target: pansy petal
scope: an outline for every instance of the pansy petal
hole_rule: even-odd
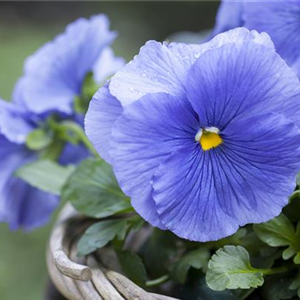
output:
[[[49,219],[53,211],[57,206],[59,201],[57,197],[38,190],[28,185],[20,179],[14,177],[13,175],[16,170],[23,165],[32,161],[35,157],[25,149],[25,147],[9,142],[3,135],[0,135],[0,154],[1,158],[0,165],[0,221],[8,223],[13,230],[17,229],[21,227],[27,230],[29,230],[45,224]]]
[[[158,93],[162,92],[176,95],[183,92],[183,82],[186,73],[182,63],[172,53],[169,49],[167,44],[154,41],[149,41],[140,49],[140,53],[128,64],[113,76],[110,85],[110,92],[119,99],[123,106],[128,105],[148,93]]]
[[[94,66],[102,51],[112,42],[116,35],[108,29],[109,23],[108,19],[103,15],[93,16],[90,20],[82,18],[67,26],[66,31],[58,36],[52,41],[46,44],[25,61],[24,75],[22,79],[16,87],[14,94],[14,101],[23,103],[31,111],[38,113],[42,113],[50,111],[59,111],[65,113],[72,113],[72,103],[74,96],[80,93],[83,81],[88,71],[92,71]]]
[[[115,122],[122,113],[123,109],[120,102],[113,96],[109,93],[108,85],[105,85],[96,93],[90,103],[88,111],[85,118],[85,131],[88,137],[102,158],[111,163],[110,155],[109,153],[111,136],[112,132],[112,128]]]
[[[152,41],[147,42],[141,49],[139,54],[129,63],[119,70],[111,79],[110,90],[113,95],[118,98],[124,107],[132,103],[147,94],[164,92],[175,96],[185,92],[187,81],[187,74],[190,68],[199,57],[208,50],[216,48],[228,43],[239,43],[250,40],[264,45],[268,47],[274,48],[273,44],[267,34],[259,34],[255,31],[250,31],[245,28],[240,28],[220,35],[209,42],[201,45],[189,45],[181,43],[173,43],[169,44]]]
[[[208,49],[206,50],[222,47],[223,45],[232,43],[237,44],[243,44],[247,42],[253,42],[257,44],[263,45],[271,50],[275,51],[275,48],[273,43],[269,35],[265,32],[259,33],[255,30],[249,30],[246,28],[242,27],[240,28],[236,28],[223,33],[221,33],[216,36],[211,40],[205,44],[202,45]],[[200,57],[199,55],[198,58]]]
[[[33,126],[28,119],[27,113],[18,108],[17,106],[11,103],[4,101],[0,99],[0,133],[4,135],[8,139],[12,142],[20,144],[24,143],[28,134],[33,130]]]
[[[59,201],[59,198],[53,195],[44,192],[34,188],[17,178],[11,177],[6,186],[3,196],[5,203],[6,218],[1,220],[9,224],[11,230],[15,230],[21,228],[25,230],[31,230],[44,225],[48,222],[52,214],[58,205]]]
[[[199,145],[184,148],[174,152],[157,170],[153,179],[154,190],[153,195],[161,222],[169,229],[179,236],[190,240],[201,241],[216,240],[232,234],[241,226],[247,223],[264,222],[278,215],[288,201],[288,197],[295,187],[295,177],[300,167],[300,133],[297,127],[280,115],[272,114],[255,117],[237,122],[225,131],[223,144],[216,148],[208,151],[203,151]]]
[[[72,145],[74,144],[67,143],[64,148],[62,152],[58,161],[59,163],[63,165],[74,164],[79,164],[83,159],[87,158],[90,154],[88,150],[85,146],[81,144],[77,145]]]
[[[293,121],[300,127],[300,120],[295,112],[300,110],[300,86],[299,81],[295,74],[275,52],[257,43],[252,42],[248,42],[243,44],[228,44],[213,50],[207,52],[201,56],[193,66],[189,74],[188,98],[199,115],[202,126],[214,126],[222,130],[233,120],[259,113],[262,111],[266,113],[271,112],[281,113]]]
[[[187,72],[189,71],[192,66],[196,61],[199,57],[209,50],[215,49],[221,47],[226,44],[230,43],[239,44],[247,42],[253,42],[262,45],[275,51],[274,45],[269,36],[265,33],[259,33],[254,30],[249,31],[248,29],[244,28],[237,28],[220,34],[215,37],[208,42],[199,45],[179,43],[172,43],[167,46],[170,50],[182,63]]]
[[[42,114],[48,112],[60,112],[66,114],[71,114],[73,109],[71,105],[73,102],[76,92],[65,85],[63,81],[59,81],[57,75],[43,79],[40,78],[39,80],[33,76],[24,76],[20,78],[15,87],[13,94],[13,102],[20,104],[26,108],[27,110],[37,114]],[[40,82],[37,84],[38,80]]]
[[[119,57],[115,57],[113,50],[109,47],[108,47],[104,49],[103,50],[93,68],[94,79],[97,84],[102,84],[125,64],[125,60],[123,58]]]
[[[226,205],[228,197],[221,195],[221,200],[222,206],[228,214],[240,215],[240,219],[245,223],[254,222],[263,222],[279,214],[281,210],[288,202],[288,197],[293,191],[295,187],[295,179],[296,175],[300,169],[300,133],[299,128],[283,116],[278,114],[277,113],[259,115],[234,122],[224,130],[222,134],[223,140],[223,147],[220,147],[222,158],[219,163],[223,169],[230,167],[230,172],[231,186],[235,186],[235,193],[240,193],[239,200],[235,198],[236,204],[232,204],[231,209]],[[249,207],[243,216],[243,211],[242,206]]]
[[[198,120],[189,103],[185,98],[180,98],[162,93],[157,94],[150,94],[129,106],[125,110],[114,126],[113,131],[110,154],[112,159],[115,174],[120,186],[125,193],[132,198],[132,203],[137,211],[154,226],[159,226],[159,221],[156,212],[154,202],[151,196],[151,181],[155,170],[164,159],[173,151],[186,145],[190,145],[194,144],[194,138],[199,128]]]
[[[223,0],[220,5],[217,15],[216,20],[216,24],[214,29],[213,34],[214,35],[221,33],[234,28],[243,26],[243,20],[242,16],[243,8],[243,1],[241,0]]]
[[[279,0],[277,1],[264,1],[258,4],[254,2],[244,1],[243,17],[245,22],[244,26],[250,29],[254,29],[260,32],[265,32],[269,33],[276,47],[277,52],[283,57],[288,64],[292,64],[299,56],[300,32],[299,20],[300,16],[300,0]]]
[[[209,153],[204,154],[199,145],[194,144],[192,147],[186,147],[176,151],[164,162],[160,166],[157,170],[153,179],[153,185],[154,189],[153,196],[159,216],[160,221],[170,230],[180,237],[194,241],[204,241],[215,240],[233,233],[238,229],[237,221],[225,213],[218,204],[217,199],[217,192],[214,186],[214,176]]]

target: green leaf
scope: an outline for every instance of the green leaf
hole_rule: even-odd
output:
[[[48,160],[57,161],[61,155],[65,146],[65,142],[57,139],[55,139],[55,141],[51,143],[48,147],[42,150],[39,154],[40,159],[43,160]]]
[[[74,110],[79,113],[86,113],[89,103],[93,96],[95,94],[99,87],[94,80],[94,77],[92,72],[88,72],[85,78],[84,79],[81,90],[81,94],[80,96],[76,96],[74,100]]]
[[[45,130],[39,128],[39,129],[34,130],[28,134],[27,138],[26,139],[26,145],[29,149],[34,150],[41,150],[45,148],[51,144],[53,140],[53,134],[50,133],[45,131]]]
[[[110,166],[102,160],[92,159],[87,159],[81,163],[66,183],[62,191],[62,199],[70,201],[77,210],[88,216],[98,218],[102,218],[130,210],[132,209],[129,198],[124,195],[120,189]]]
[[[260,239],[268,245],[273,247],[288,246],[288,247],[283,253],[283,259],[289,259],[299,251],[300,251],[300,240],[296,234],[295,229],[293,225],[285,215],[282,214],[277,217],[265,223],[259,224],[255,224],[253,227],[255,232]]]
[[[296,291],[299,298],[300,298],[300,273],[298,273],[298,275],[294,278],[289,287],[290,290]]]
[[[219,240],[214,242],[210,242],[210,244],[214,244],[216,249],[221,248],[227,245],[239,245],[242,243],[243,237],[244,239],[248,231],[244,228],[240,228],[237,232],[230,236]]]
[[[145,222],[144,218],[143,220],[139,215],[135,215],[137,216],[134,216],[129,219],[128,220],[130,227],[130,228],[133,232],[137,232],[138,231],[144,226]]]
[[[86,230],[81,238],[78,243],[78,256],[83,256],[93,252],[97,249],[101,248],[107,245],[111,241],[116,238],[123,239],[125,235],[127,228],[127,219],[116,219],[114,220],[108,220],[99,222],[94,224]]]
[[[249,255],[246,249],[240,246],[226,246],[220,249],[214,254],[209,262],[208,266],[208,270],[206,275],[206,279],[208,286],[212,289],[217,291],[221,291],[227,289],[235,289],[239,288],[244,289],[255,288],[263,284],[263,274],[261,270],[253,268],[250,263]]]
[[[98,89],[99,87],[96,83],[94,79],[94,77],[93,72],[88,72],[83,82],[82,89],[82,95],[87,98],[91,99]]]
[[[170,268],[171,277],[175,280],[180,282],[183,283],[186,281],[187,274],[191,267],[196,268],[194,269],[199,269],[203,268],[206,269],[210,255],[209,251],[207,249],[203,248],[199,248],[199,249],[191,251],[185,255],[180,259],[176,262],[171,265]]]
[[[117,251],[117,253],[118,259],[123,271],[127,277],[140,286],[145,286],[147,275],[146,270],[144,264],[142,260],[137,254],[127,251]]]
[[[16,171],[15,176],[22,179],[29,184],[43,191],[57,195],[60,195],[61,190],[64,184],[70,176],[74,170],[74,166],[71,165],[64,167],[51,160],[39,160],[32,163],[24,165]]]
[[[182,295],[180,295],[180,299],[187,300],[236,300],[245,299],[243,298],[237,297],[232,290],[219,291],[215,291],[209,288],[205,281],[204,277],[198,277],[184,285],[183,292],[182,290]]]
[[[297,293],[296,288],[294,291],[290,288],[293,283],[294,279],[294,276],[289,275],[285,275],[283,276],[279,276],[267,277],[264,283],[262,290],[263,299],[268,300],[279,300],[292,299]]]
[[[300,202],[300,191],[298,190],[296,190],[291,196],[289,200],[289,204],[284,207],[283,212],[283,213],[287,218],[293,222],[295,222],[299,220]]]
[[[300,173],[299,171],[296,177],[296,182],[299,187],[300,185]]]
[[[145,244],[141,250],[141,255],[148,271],[148,272],[152,278],[157,278],[162,276],[168,273],[168,267],[171,261],[177,256],[178,252],[177,245],[178,239],[175,235],[168,231],[163,231],[158,229],[154,229],[150,237]]]

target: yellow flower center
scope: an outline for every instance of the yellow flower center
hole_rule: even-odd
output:
[[[223,140],[220,136],[219,134],[219,130],[218,129],[214,127],[209,127],[211,128],[200,129],[195,138],[195,140],[201,144],[203,151],[207,151],[213,148],[215,148],[222,144]]]

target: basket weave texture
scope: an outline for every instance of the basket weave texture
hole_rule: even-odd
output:
[[[76,226],[72,227],[74,230],[70,231],[70,219],[74,224],[82,222],[82,217],[80,217],[70,205],[66,205],[62,211],[52,231],[47,252],[47,261],[48,271],[51,278],[56,287],[64,297],[70,300],[180,300],[173,298],[147,292],[119,273],[108,268],[103,267],[92,255],[82,258],[77,257],[76,240],[76,235],[78,239],[79,232],[74,229]]]

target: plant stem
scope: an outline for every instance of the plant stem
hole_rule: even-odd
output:
[[[168,281],[169,280],[169,276],[167,275],[165,275],[161,277],[156,279],[152,280],[146,282],[146,287],[153,287],[164,283]]]
[[[64,121],[59,125],[71,131],[76,134],[79,139],[86,147],[95,157],[99,157],[98,153],[97,152],[92,144],[87,137],[82,129],[82,127],[75,123],[70,121]]]
[[[259,269],[257,270],[263,273],[263,275],[271,275],[285,273],[291,270],[291,267],[277,267],[279,268],[267,269]]]

